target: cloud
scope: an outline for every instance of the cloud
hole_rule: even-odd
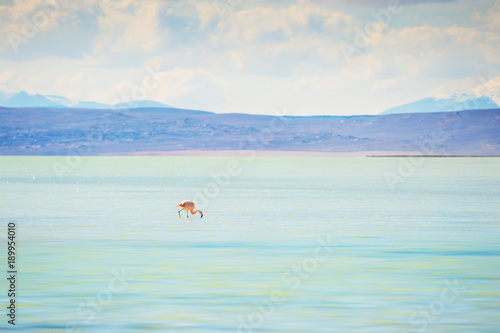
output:
[[[224,20],[220,21],[217,27],[217,34],[224,38],[219,42],[230,43],[233,45],[243,45],[247,43],[266,41],[273,42],[281,42],[289,40],[297,36],[310,35],[327,35],[330,39],[341,36],[346,29],[352,22],[352,17],[339,11],[312,5],[292,5],[289,7],[283,8],[263,7],[260,6],[253,8],[238,11],[227,15]]]
[[[399,78],[383,79],[375,80],[372,86],[372,90],[377,93],[385,93],[389,91],[393,91],[397,90],[401,87],[401,83],[402,85],[408,81],[407,77],[397,77]]]
[[[160,12],[164,6],[162,2],[154,1],[146,1],[130,0],[125,2],[107,1],[102,2],[101,7],[102,13],[98,18],[100,33],[94,44],[94,52],[100,54],[104,52],[112,54],[132,54],[136,53],[147,54],[151,54],[158,51],[162,41],[164,31],[160,30],[158,17]]]
[[[388,6],[391,2],[395,2],[402,5],[416,5],[421,4],[438,3],[442,3],[455,2],[458,0],[398,0],[394,1],[390,0],[337,0],[334,2],[352,6],[375,7]],[[317,0],[317,2],[322,3],[329,3],[325,0]]]
[[[84,54],[91,51],[92,42],[99,32],[96,26],[98,8],[92,0],[86,3],[74,2],[60,3],[54,0],[50,2],[43,2],[27,0],[16,0],[15,5],[1,7],[0,22],[0,33],[6,37],[0,40],[0,58],[18,61],[24,61],[49,56],[55,56],[73,58],[82,58]]]
[[[219,22],[215,30],[209,34],[210,43],[223,50],[227,50],[231,64],[234,70],[265,75],[291,75],[298,68],[308,63],[316,63],[320,66],[334,58],[341,60],[341,52],[338,46],[342,40],[344,34],[352,25],[353,18],[338,11],[328,9],[313,5],[293,5],[283,8],[276,8],[260,6],[227,14],[223,20]]]
[[[337,112],[345,114],[375,112],[405,101],[463,88],[478,76],[498,75],[500,71],[500,6],[487,8],[488,2],[446,1],[414,1],[375,34],[369,33],[366,44],[347,61],[341,49],[343,43],[355,44],[354,37],[376,18],[371,14],[375,7],[387,7],[388,1],[377,0],[301,1],[277,1],[247,0],[239,2],[225,2],[231,7],[220,16],[213,1],[193,1],[88,0],[84,2],[70,1],[47,14],[48,19],[28,41],[19,45],[19,52],[15,53],[7,38],[0,40],[0,65],[11,72],[0,71],[12,87],[42,93],[64,95],[77,99],[92,99],[109,104],[141,82],[147,66],[158,66],[165,75],[164,84],[148,94],[148,98],[176,106],[220,111],[264,113],[275,107],[292,104],[291,112],[315,114]],[[17,0],[0,6],[0,34],[14,32],[22,35],[28,21],[33,24],[35,15],[43,9],[38,1]],[[441,14],[433,22],[430,18],[437,6]]]

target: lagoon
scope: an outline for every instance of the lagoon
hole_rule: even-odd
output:
[[[401,158],[333,157],[246,157],[240,156],[196,157],[182,156],[144,157],[4,157],[0,158],[0,211],[2,248],[6,248],[8,223],[16,223],[18,284],[17,329],[33,332],[467,332],[497,332],[500,319],[500,158],[426,158],[410,172],[400,175]],[[176,203],[194,198],[205,217],[178,218]],[[391,185],[387,173],[401,176],[401,181]],[[4,314],[0,330],[10,329]],[[0,255],[3,263],[7,262],[5,249]],[[0,286],[6,291],[8,287],[5,279]],[[2,291],[4,304],[9,301]]]

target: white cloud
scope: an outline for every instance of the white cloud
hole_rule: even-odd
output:
[[[401,77],[397,78],[385,79],[375,80],[372,86],[372,90],[376,93],[385,93],[390,91],[394,91],[401,87],[402,84],[406,84],[408,81],[407,77]]]
[[[391,106],[436,94],[445,94],[474,87],[473,82],[481,76],[498,76],[500,72],[500,8],[476,10],[472,2],[442,2],[439,7],[455,9],[438,26],[422,18],[415,24],[415,7],[421,13],[436,7],[419,0],[419,6],[408,6],[380,31],[369,35],[369,40],[348,63],[340,47],[342,43],[354,43],[355,36],[373,18],[369,12],[387,1],[374,4],[359,0],[355,7],[344,1],[241,1],[220,17],[214,7],[214,1],[194,1],[89,0],[84,2],[71,1],[50,15],[50,21],[15,54],[5,38],[0,44],[0,81],[8,81],[9,86],[35,93],[57,94],[76,99],[112,103],[122,94],[126,94],[143,81],[146,66],[158,66],[165,76],[164,83],[148,94],[147,98],[176,106],[230,112],[269,113],[272,108],[287,105],[294,114],[329,114],[375,113]],[[17,31],[23,28],[22,17],[32,15],[41,7],[38,1],[16,0],[15,6],[0,6],[0,32]],[[356,9],[343,13],[346,7]]]
[[[162,33],[166,33],[159,27],[158,16],[160,11],[164,9],[162,2],[156,1],[149,1],[129,0],[124,2],[118,1],[104,1],[101,3],[102,15],[99,16],[98,21],[100,29],[100,33],[95,42],[95,52],[99,53],[104,51],[108,51],[113,54],[144,53],[149,54],[157,50],[163,38]]]
[[[259,43],[263,41],[275,41],[282,42],[296,37],[307,36],[323,36],[325,40],[338,40],[347,27],[352,24],[352,17],[341,12],[318,6],[309,4],[310,5],[294,5],[284,8],[277,8],[260,6],[253,8],[246,9],[227,14],[224,20],[220,21],[217,27],[217,33],[213,36],[214,42],[223,43],[230,43],[233,45],[244,45],[250,43]]]

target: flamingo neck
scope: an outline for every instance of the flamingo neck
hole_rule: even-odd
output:
[[[194,214],[199,213],[202,217],[203,215],[202,211],[198,210],[193,211],[192,209],[191,211],[190,211],[193,216]]]

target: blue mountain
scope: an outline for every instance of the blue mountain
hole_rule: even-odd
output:
[[[106,104],[90,101],[74,101],[62,96],[54,95],[42,95],[38,94],[32,95],[22,91],[18,93],[9,95],[2,91],[0,91],[0,107],[17,108],[65,108],[70,107],[74,108],[97,109],[120,109],[142,107],[170,107],[162,103],[147,100],[126,102],[113,105]]]
[[[453,111],[488,109],[500,108],[492,99],[486,96],[477,97],[466,94],[459,94],[461,95],[456,95],[446,98],[427,98],[414,102],[391,108],[381,113],[379,115],[410,113],[446,112]]]
[[[24,91],[22,91],[14,95],[6,98],[1,102],[0,106],[11,107],[57,107],[61,105],[52,101],[46,97],[38,94],[34,95],[30,95]]]

